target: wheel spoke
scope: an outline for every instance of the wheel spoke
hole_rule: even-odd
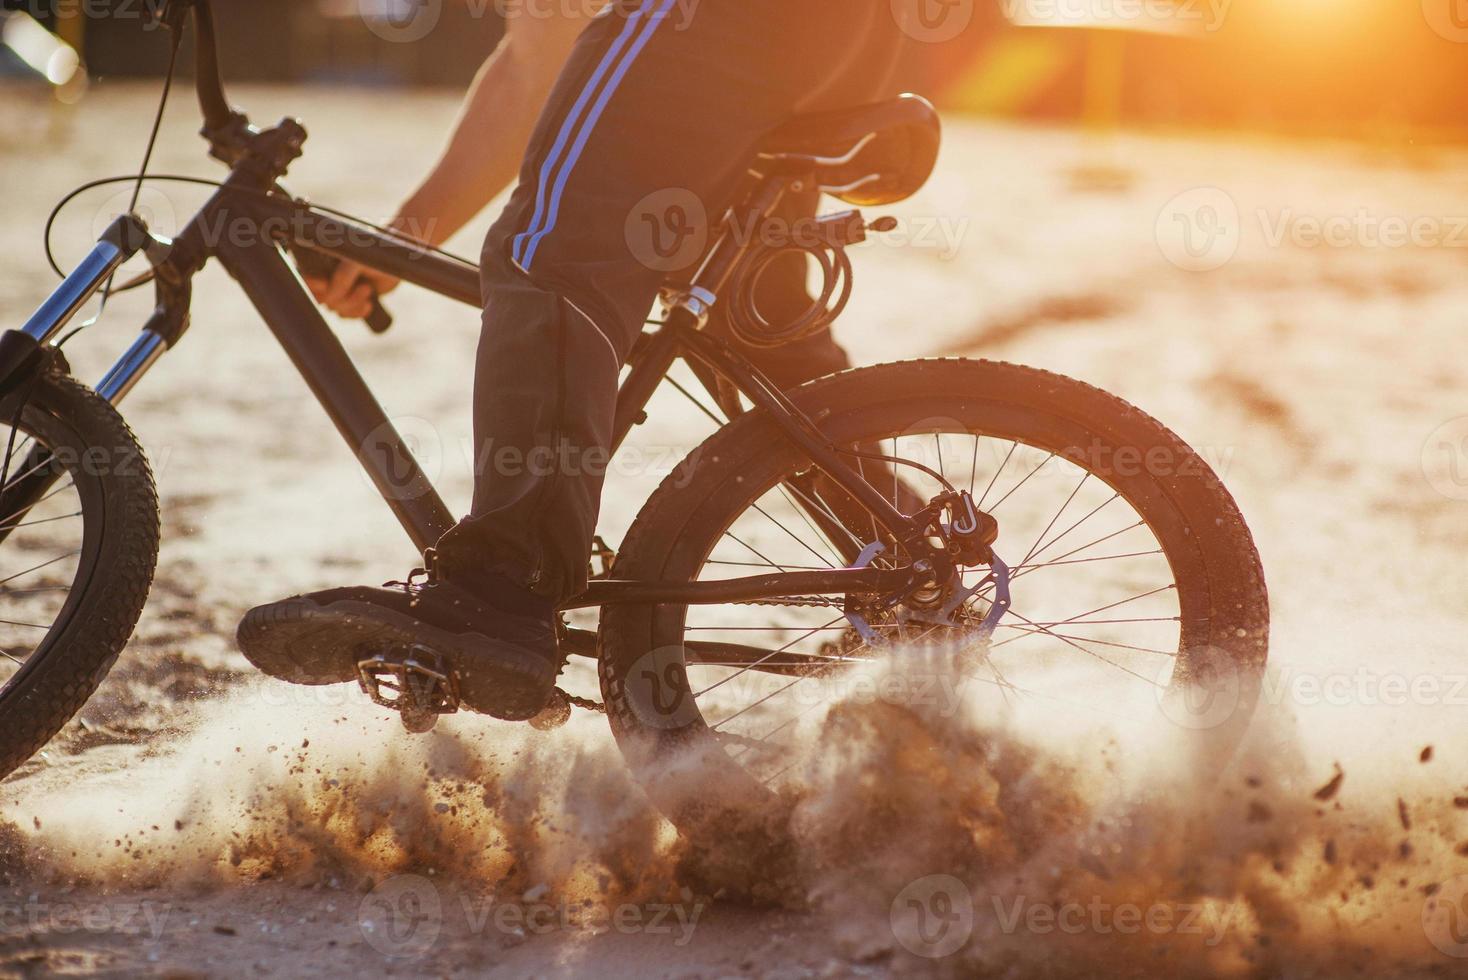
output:
[[[775,563],[754,547],[731,532],[726,530],[723,535],[730,538],[745,548],[765,562],[766,566],[778,569],[781,571],[789,571],[790,568]]]
[[[48,630],[51,626],[47,625],[30,623],[3,619],[0,619],[0,625],[5,625],[36,629]]]
[[[68,480],[66,483],[50,491],[33,503],[17,510],[5,516],[3,520],[8,521],[37,506],[45,501],[50,499],[57,494],[75,486],[74,480]]]
[[[1087,550],[1137,528],[1145,526],[1144,522],[1139,520],[1135,523],[1104,536],[1085,545],[1063,554],[1057,560],[1070,558]],[[1018,578],[1044,567],[1049,567],[1050,562],[1027,566],[1021,573],[1016,573],[1011,580]]]
[[[710,558],[705,564],[725,565],[738,567],[761,568],[777,567],[768,562],[742,562]],[[783,570],[790,571],[826,571],[828,566],[814,566],[786,565]]]
[[[1071,565],[1094,563],[1130,558],[1166,555],[1160,548],[1153,550],[1095,557],[1064,560],[1059,559],[1031,565],[1022,565],[1016,566],[1010,570],[1017,574],[1020,570],[1032,569],[1036,571],[1047,568],[1060,567]]]
[[[37,526],[42,524],[51,523],[83,516],[83,511],[78,511],[73,513],[59,516],[14,524],[0,524],[0,531],[9,531],[24,527]]]
[[[839,622],[843,617],[837,617],[820,627],[810,630],[776,650],[746,666],[727,677],[694,694],[696,698],[719,688],[746,673],[750,670],[768,661],[773,657],[785,652],[797,643],[822,630],[830,627],[835,623]]]
[[[49,566],[70,557],[73,557],[81,553],[80,548],[78,550],[63,554],[33,567],[0,580],[0,585],[3,585],[13,580],[22,576]]]
[[[983,509],[984,504],[1000,475],[1007,466],[1011,458],[1017,450],[1018,441],[1011,441],[1011,445],[1000,465],[993,475],[976,505],[979,509]],[[977,441],[976,443],[976,456],[977,454]]]
[[[1056,458],[1057,453],[1051,452],[1035,469],[1031,471],[1017,484],[1008,491],[993,506],[988,509],[991,514],[1051,461]]]
[[[1067,497],[1050,521],[1037,537],[1017,567],[1023,567],[1035,554],[1041,543],[1053,528],[1090,477],[1091,473],[1085,472],[1080,481]]]
[[[796,732],[840,697],[827,680],[878,662],[878,655],[860,643],[844,612],[861,613],[900,675],[905,655],[938,644],[963,659],[955,680],[985,684],[1007,705],[1028,697],[1104,713],[1107,706],[1083,701],[1088,692],[1064,689],[1077,664],[1082,674],[1112,671],[1151,690],[1167,684],[1148,675],[1154,658],[1177,658],[1183,616],[1166,549],[1137,506],[1080,462],[1048,447],[990,429],[996,421],[975,410],[956,427],[894,423],[877,431],[846,428],[840,446],[863,460],[856,471],[880,491],[890,479],[892,505],[901,509],[910,496],[926,500],[932,480],[962,488],[963,439],[970,439],[968,492],[981,510],[1000,519],[999,554],[1009,559],[1013,603],[981,640],[977,627],[994,608],[994,580],[981,585],[950,623],[932,622],[930,598],[848,596],[775,598],[756,603],[683,606],[690,692],[707,727],[731,760],[766,785],[799,779]],[[739,574],[744,570],[814,571],[848,564],[871,525],[870,541],[893,542],[870,512],[864,517],[799,471],[780,472],[762,469],[740,509],[717,538],[707,528],[706,576]],[[959,587],[971,587],[991,574],[989,565],[956,568]],[[865,461],[886,451],[890,476]],[[1024,577],[1043,568],[1054,570],[1033,589]],[[921,479],[905,479],[906,466],[929,465]],[[1135,531],[1152,534],[1147,543],[1125,536]],[[980,455],[990,476],[980,485]],[[901,560],[884,554],[878,564]],[[727,537],[734,547],[717,547]]]
[[[1007,628],[1018,630],[1025,635],[993,644],[992,650],[1026,638],[1030,636],[1047,635],[1138,652],[1176,658],[1177,652],[1144,647],[1136,645],[1060,633],[1011,624]]]
[[[789,492],[793,493],[812,508],[819,512],[846,535],[859,551],[864,544],[830,509],[826,504],[818,499],[814,499],[800,488],[789,484],[783,484],[782,493],[788,486]],[[837,558],[844,566],[845,560],[841,558],[836,543],[831,541],[827,535],[813,524],[804,508],[791,501],[791,505],[801,513],[807,524],[826,544]]]
[[[1054,538],[1038,549],[1033,550],[1029,558],[1036,558],[1094,516],[1114,501],[1120,498],[1120,494],[1115,493],[1110,497]]]
[[[1096,652],[1087,648],[1072,640],[1034,623],[1020,613],[1011,608],[1006,614],[1016,616],[1027,623],[1038,628],[1040,632],[1060,640],[1064,643],[1098,660],[1157,687],[1163,687],[1155,679],[1149,678],[1129,668],[1110,660]]]
[[[756,503],[752,508],[767,518],[788,536],[799,544],[818,560],[824,563],[828,568],[833,567],[830,562],[821,555],[806,542],[782,523],[773,517]]]

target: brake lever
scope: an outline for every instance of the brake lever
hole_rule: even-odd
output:
[[[341,261],[325,253],[303,246],[292,246],[290,250],[302,275],[329,280]],[[382,305],[377,294],[374,290],[370,298],[371,308],[364,320],[368,327],[376,334],[383,334],[393,326],[393,317]]]

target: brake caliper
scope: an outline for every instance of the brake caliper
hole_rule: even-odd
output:
[[[957,566],[990,565],[993,557],[991,547],[998,537],[999,529],[997,521],[989,514],[978,509],[968,490],[944,495],[934,502],[947,513],[949,520],[938,524],[950,556]]]

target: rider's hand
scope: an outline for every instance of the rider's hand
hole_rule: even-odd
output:
[[[342,260],[329,280],[305,276],[305,281],[317,302],[343,317],[350,319],[364,319],[371,313],[373,295],[382,296],[396,288],[401,280],[386,274],[365,268],[355,263]]]

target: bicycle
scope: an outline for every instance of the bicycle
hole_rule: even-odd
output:
[[[957,359],[910,361],[851,370],[781,392],[728,343],[703,331],[710,309],[727,294],[741,340],[775,345],[831,322],[851,293],[849,249],[887,221],[867,222],[859,209],[903,201],[925,184],[936,163],[941,130],[932,106],[910,95],[891,102],[797,119],[772,134],[694,274],[668,282],[665,317],[641,336],[616,405],[615,445],[620,447],[679,357],[694,365],[715,408],[688,394],[722,425],[649,499],[618,549],[603,548],[588,590],[565,607],[602,610],[597,630],[563,629],[567,654],[596,659],[603,704],[561,695],[536,723],[563,722],[573,703],[605,710],[628,764],[666,815],[690,837],[770,807],[789,783],[788,738],[824,700],[803,694],[870,666],[940,649],[970,677],[1011,698],[1075,699],[1124,681],[1115,710],[1128,711],[1139,691],[1165,700],[1224,675],[1229,709],[1199,725],[1230,746],[1249,722],[1267,654],[1268,600],[1259,558],[1240,512],[1211,468],[1173,433],[1131,405],[1092,386],[1024,366]],[[230,173],[171,242],[151,233],[135,215],[121,216],[25,325],[0,337],[0,419],[11,420],[0,492],[0,537],[32,567],[1,579],[0,651],[13,668],[0,691],[0,775],[8,774],[53,737],[96,689],[128,640],[146,601],[159,549],[158,501],[146,458],[115,406],[188,330],[192,277],[213,258],[239,282],[420,553],[455,523],[287,261],[316,270],[347,259],[478,308],[476,266],[291,196],[280,184],[307,137],[293,118],[260,130],[225,99],[209,0],[173,0],[160,13],[177,37],[192,15],[202,134]],[[93,390],[73,379],[56,338],[81,307],[136,253],[147,257],[158,303],[136,340]],[[418,650],[363,650],[356,682],[417,732],[458,708],[454,673]],[[759,269],[785,246],[813,254],[827,274],[824,293],[795,324],[769,324],[749,300]],[[816,186],[854,209],[817,219],[800,246],[762,245],[760,234],[784,192]],[[392,319],[375,303],[369,327],[386,331]]]

